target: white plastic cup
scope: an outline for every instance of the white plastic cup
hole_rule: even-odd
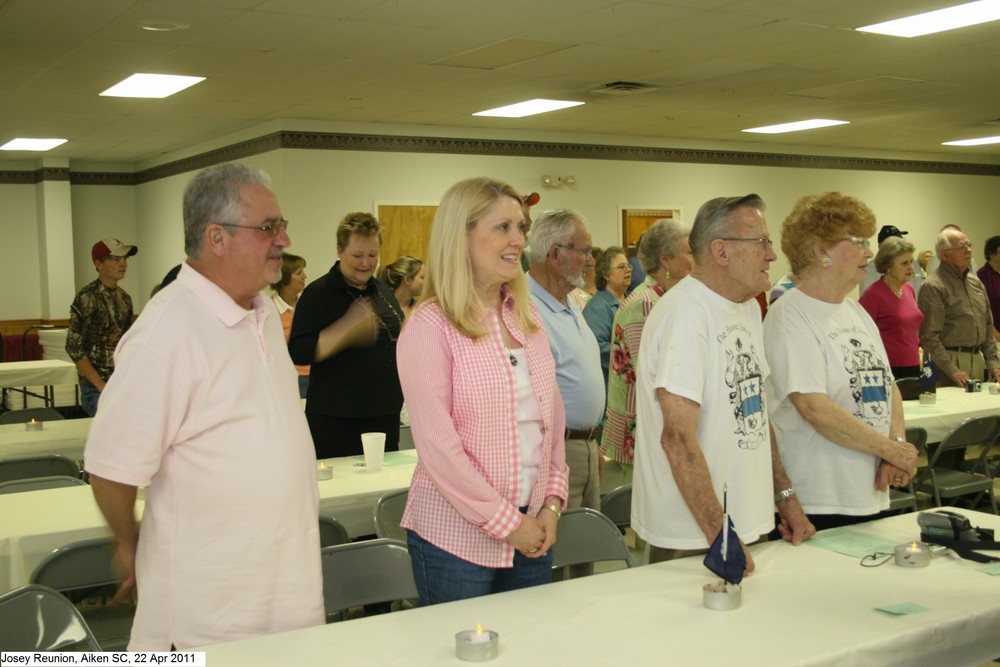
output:
[[[381,470],[383,465],[385,442],[386,434],[379,432],[361,433],[366,469],[369,473]]]

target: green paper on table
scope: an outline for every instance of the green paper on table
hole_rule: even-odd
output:
[[[385,452],[383,459],[383,467],[393,467],[405,465],[412,465],[416,463],[417,459],[416,455],[410,452]],[[362,454],[354,457],[356,461],[364,462],[365,458]]]
[[[902,616],[920,612],[929,611],[929,609],[920,605],[912,603],[899,603],[897,604],[888,605],[876,608],[876,610],[891,616]]]
[[[876,553],[880,553],[888,555],[894,553],[895,543],[884,539],[872,536],[862,532],[842,527],[819,532],[804,543],[810,545],[857,558],[861,558]]]
[[[995,562],[976,569],[989,575],[994,576],[1000,575],[1000,562]]]

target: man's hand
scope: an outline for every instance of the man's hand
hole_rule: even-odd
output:
[[[960,387],[964,387],[967,381],[971,379],[969,375],[963,371],[959,370],[949,376],[956,385]]]
[[[783,539],[797,546],[814,535],[817,531],[802,509],[797,497],[793,496],[776,504],[780,518],[778,529]]]
[[[890,486],[902,487],[907,485],[911,477],[907,472],[896,467],[883,460],[878,467],[875,479],[875,488],[880,491],[884,491]]]

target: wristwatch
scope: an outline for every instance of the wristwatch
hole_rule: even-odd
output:
[[[796,495],[796,490],[792,487],[788,487],[790,488],[783,489],[775,493],[774,498],[774,502],[777,503],[786,500]]]

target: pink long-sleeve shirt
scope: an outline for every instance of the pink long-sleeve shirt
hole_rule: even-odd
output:
[[[521,523],[518,500],[521,469],[514,370],[503,345],[497,313],[491,310],[487,321],[488,335],[474,340],[455,330],[436,301],[421,304],[403,329],[397,348],[399,374],[419,460],[414,473],[402,525],[443,550],[484,567],[512,567],[515,549],[505,540]],[[563,404],[555,379],[555,365],[543,328],[527,335],[518,325],[511,294],[504,287],[503,318],[513,338],[523,345],[532,385],[543,417],[543,436],[538,478],[531,493],[528,512],[536,515],[547,496],[567,497],[568,471],[565,461],[564,440],[565,418]]]

